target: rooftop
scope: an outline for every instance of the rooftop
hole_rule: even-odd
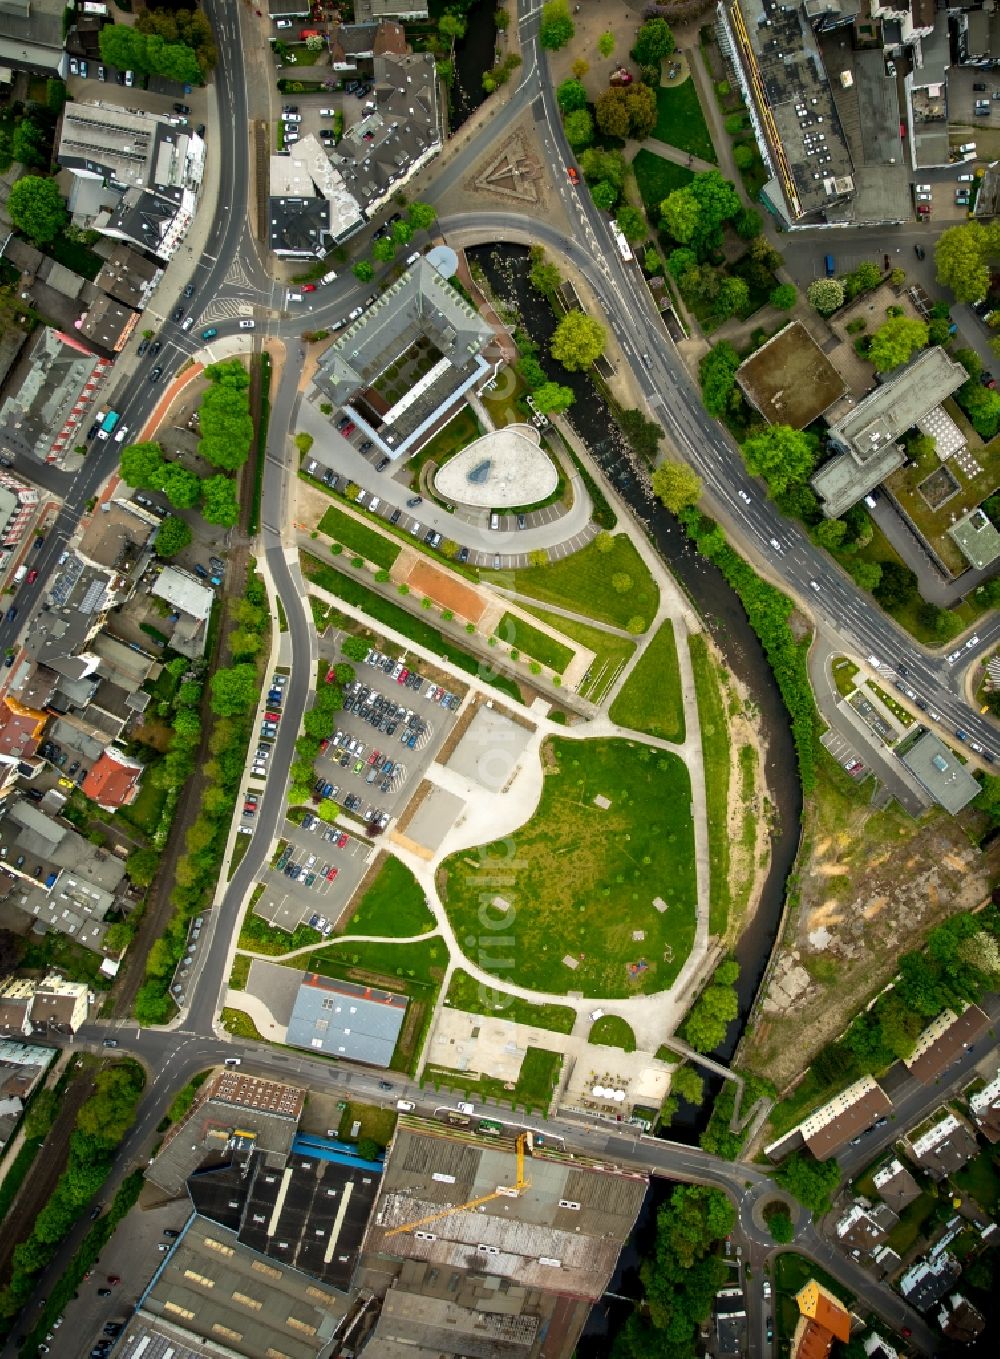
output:
[[[976,1138],[964,1121],[949,1111],[942,1111],[942,1115],[920,1135],[909,1140],[910,1151],[917,1163],[935,1179],[940,1180],[954,1173],[978,1154],[978,1144]]]
[[[893,1159],[874,1173],[873,1180],[880,1197],[897,1213],[920,1196],[920,1188],[916,1180],[907,1168],[897,1158]]]
[[[9,693],[0,703],[0,759],[4,762],[16,762],[30,757],[35,751],[47,718],[47,714],[24,706]]]
[[[872,1077],[866,1076],[855,1082],[816,1111],[798,1127],[807,1146],[819,1160],[826,1160],[854,1137],[871,1126],[878,1117],[886,1115],[891,1111],[892,1105],[887,1095]]]
[[[987,568],[1000,558],[1000,532],[981,508],[975,508],[946,531],[973,567],[980,571]]]
[[[405,997],[307,972],[297,994],[288,1025],[285,1041],[292,1046],[316,1050],[381,1067],[389,1067],[409,1001]]]
[[[488,1273],[527,1287],[595,1301],[607,1285],[644,1198],[647,1177],[579,1157],[573,1160],[537,1146],[525,1162],[526,1186],[516,1195],[501,1193],[475,1208],[462,1206],[516,1183],[515,1145],[507,1139],[495,1143],[403,1115],[383,1176],[383,1185],[366,1243],[366,1254],[422,1261],[436,1268]],[[390,1230],[448,1208],[454,1208],[424,1232],[407,1231],[389,1235]]]
[[[152,595],[163,599],[177,610],[205,623],[210,615],[215,596],[211,588],[202,584],[195,575],[179,567],[166,566],[160,572],[151,590]]]
[[[961,1267],[956,1259],[945,1250],[932,1258],[918,1260],[898,1279],[898,1287],[903,1296],[918,1310],[925,1311],[942,1298],[954,1285],[961,1275]]]
[[[109,353],[119,353],[124,348],[140,319],[139,313],[122,304],[106,294],[101,294],[87,307],[78,324],[78,333]]]
[[[6,389],[8,394],[0,404],[0,448],[9,455],[20,455],[42,460],[79,442],[97,410],[98,393],[110,367],[109,359],[98,359],[78,341],[48,326],[41,326],[25,347]]]
[[[130,573],[139,561],[143,550],[152,535],[151,527],[128,510],[121,501],[105,501],[102,511],[92,516],[80,535],[75,551],[94,566]]]
[[[105,810],[113,811],[132,804],[138,795],[143,766],[112,746],[108,746],[92,766],[81,786],[82,792]]]
[[[905,740],[895,751],[905,767],[910,770],[940,806],[954,815],[967,805],[980,791],[979,783],[948,747],[932,731],[920,728],[914,737]]]
[[[802,430],[820,416],[830,405],[847,391],[846,384],[800,321],[792,321],[745,360],[736,371],[736,381],[750,402],[770,424],[784,424]]]
[[[105,261],[95,281],[95,286],[135,310],[143,310],[163,273],[161,267],[133,250],[123,243],[118,243]]]

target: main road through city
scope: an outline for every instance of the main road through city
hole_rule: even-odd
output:
[[[585,191],[568,190],[564,171],[569,157],[545,64],[537,56],[538,13],[519,0],[524,79],[513,96],[513,109],[533,107],[540,144],[580,229],[573,239],[534,219],[503,212],[449,218],[441,227],[461,243],[502,239],[540,241],[585,275],[654,413],[677,449],[701,474],[710,506],[742,548],[766,563],[767,572],[807,604],[820,625],[858,658],[874,654],[893,666],[905,659],[911,684],[951,722],[997,753],[997,733],[963,701],[956,673],[905,636],[798,529],[781,518],[758,484],[748,479],[738,450],[704,411],[638,273],[621,260],[603,217]],[[213,214],[205,248],[189,276],[199,303],[235,294],[228,276],[239,262],[244,302],[247,277],[258,291],[256,340],[269,335],[285,341],[286,359],[272,406],[262,499],[263,547],[269,574],[287,615],[291,663],[286,710],[299,714],[308,702],[315,650],[294,556],[282,543],[293,471],[287,459],[287,434],[293,427],[302,350],[297,347],[301,319],[261,314],[274,289],[263,273],[249,229],[247,97],[242,7],[206,0],[220,55],[214,83],[219,139],[208,152],[219,157],[218,199],[200,208]],[[249,850],[230,881],[221,888],[207,926],[208,936],[183,1012],[170,1028],[146,1031],[127,1023],[87,1026],[74,1041],[95,1049],[109,1036],[145,1063],[150,1079],[136,1124],[121,1148],[115,1179],[144,1161],[157,1125],[176,1090],[194,1074],[232,1054],[232,1043],[215,1026],[239,913],[278,828],[284,805],[284,780],[272,775],[261,803]],[[729,1163],[695,1149],[596,1125],[553,1119],[538,1122],[550,1136],[562,1136],[586,1154],[634,1163],[656,1174],[717,1184],[732,1194],[745,1238],[760,1251],[769,1247],[770,1239],[754,1210],[774,1189],[759,1167]],[[18,618],[0,625],[0,648],[10,645],[44,596],[53,568],[87,504],[116,466],[120,443],[95,441],[75,477],[45,469],[44,484],[63,498],[63,507],[34,559],[39,579],[18,593]],[[936,1338],[910,1307],[823,1240],[804,1215],[799,1215],[799,1242],[893,1325],[908,1325],[920,1347],[931,1353]],[[376,1076],[257,1044],[240,1045],[252,1071],[339,1090],[351,1097],[385,1101]],[[131,434],[141,430],[156,403],[157,391],[141,367],[121,383],[112,402]],[[360,302],[363,290],[350,278],[324,289],[309,324],[320,329]],[[425,196],[432,200],[470,166],[496,133],[489,122],[448,162]],[[167,321],[161,332],[163,366],[168,373],[198,350],[197,335]],[[276,774],[290,765],[296,729],[291,721],[279,730],[272,767]],[[433,1113],[435,1103],[410,1081],[398,1077],[391,1099],[405,1094],[423,1112]],[[80,1224],[40,1282],[42,1291],[68,1259],[86,1224]],[[1000,637],[1000,618],[985,623],[969,658]],[[238,334],[234,321],[213,321],[221,335]],[[171,286],[179,290],[187,280],[170,272]],[[943,1096],[938,1088],[927,1096],[928,1109]]]

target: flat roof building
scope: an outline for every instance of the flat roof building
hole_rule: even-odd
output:
[[[982,570],[992,565],[1000,556],[1000,532],[982,509],[977,507],[947,529],[948,534],[956,544],[965,557],[975,569]]]
[[[946,745],[930,730],[920,728],[896,747],[896,754],[900,761],[917,779],[939,805],[952,814],[959,812],[981,791],[977,780]]]
[[[394,283],[321,356],[315,379],[316,388],[336,406],[348,406],[357,422],[393,460],[415,451],[441,420],[491,370],[482,353],[494,338],[490,327],[426,256],[420,258]],[[402,389],[384,374],[393,365],[407,373]]]
[[[64,51],[63,19],[66,7],[62,0],[4,0],[0,7],[0,65],[26,69],[49,76],[64,75],[68,67]]]
[[[408,1005],[407,997],[307,972],[297,994],[288,1024],[285,1041],[292,1046],[313,1050],[384,1068],[390,1065]]]
[[[840,451],[814,474],[811,484],[820,497],[824,514],[829,518],[837,518],[903,464],[905,454],[897,439],[916,425],[969,378],[965,369],[950,358],[938,345],[920,352],[912,361],[859,403],[849,414],[828,429],[829,444]]]
[[[389,18],[405,22],[415,22],[426,19],[428,15],[427,5],[421,0],[355,0],[354,9],[355,20],[360,24]]]
[[[848,391],[846,384],[802,323],[793,320],[748,357],[736,371],[736,382],[749,402],[771,424],[782,424],[803,430]]]
[[[829,210],[853,197],[855,191],[854,166],[835,106],[825,65],[805,6],[782,6],[774,0],[723,0],[718,11],[725,46],[746,102],[759,149],[770,178],[762,193],[787,226],[822,224]]]

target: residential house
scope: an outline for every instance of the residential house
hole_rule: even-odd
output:
[[[780,1157],[798,1141],[803,1142],[818,1159],[825,1160],[834,1155],[844,1146],[890,1113],[893,1106],[887,1095],[871,1076],[863,1076],[814,1112],[796,1128],[765,1149],[766,1155]]]
[[[163,268],[123,243],[118,243],[105,261],[95,280],[95,286],[119,302],[136,311],[144,310],[163,275]]]
[[[32,617],[22,638],[23,645],[30,659],[58,673],[65,681],[91,676],[98,669],[98,658],[90,648],[90,644],[104,625],[109,609],[124,601],[131,591],[131,583],[127,577],[115,572],[91,566],[71,550],[54,575],[45,603]]]
[[[985,1330],[985,1320],[977,1308],[959,1293],[953,1293],[947,1300],[943,1301],[937,1319],[942,1331],[950,1340],[964,1344],[969,1344]]]
[[[924,1084],[930,1084],[943,1074],[985,1031],[989,1024],[988,1016],[977,1005],[970,1005],[958,1016],[951,1010],[945,1010],[920,1033],[912,1053],[903,1060],[911,1075]]]
[[[103,293],[89,305],[79,321],[78,333],[100,349],[109,354],[122,353],[140,320],[140,314]]]
[[[40,498],[38,490],[5,469],[0,469],[0,571],[10,567],[17,556],[22,555],[29,536],[35,529],[39,508]]]
[[[57,1056],[57,1049],[22,1042],[16,1037],[0,1039],[0,1150],[6,1145],[20,1122],[26,1101],[44,1077],[45,1073]]]
[[[869,1253],[884,1242],[889,1233],[899,1220],[898,1215],[884,1202],[873,1207],[866,1199],[858,1199],[838,1220],[835,1230],[841,1246],[850,1251]]]
[[[974,1134],[965,1121],[947,1109],[943,1109],[923,1127],[908,1134],[904,1141],[914,1161],[934,1179],[940,1181],[953,1174],[978,1154],[978,1144]]]
[[[62,76],[68,68],[64,50],[63,23],[66,6],[63,0],[4,0],[0,7],[0,66],[27,70],[31,73],[46,77]]]
[[[898,1158],[894,1158],[876,1171],[873,1178],[876,1189],[886,1204],[898,1214],[909,1204],[920,1196],[921,1190],[916,1180]]]
[[[968,1103],[971,1114],[978,1130],[992,1143],[1000,1142],[1000,1067],[997,1073],[986,1086],[969,1097]]]
[[[824,516],[836,519],[903,465],[905,454],[899,438],[928,415],[969,378],[966,370],[937,345],[920,352],[910,363],[892,375],[826,431],[834,455],[813,475],[811,484],[821,499]]]
[[[791,1359],[825,1359],[830,1353],[834,1339],[846,1344],[850,1337],[850,1314],[838,1298],[823,1285],[812,1279],[795,1295],[800,1313],[792,1339],[790,1351]]]
[[[454,255],[447,250],[420,258],[323,352],[314,380],[319,392],[335,406],[341,406],[382,451],[395,461],[415,452],[449,416],[470,390],[480,387],[496,368],[483,353],[493,345],[493,330],[449,282]],[[415,377],[400,397],[383,376],[391,365],[403,366],[414,361]],[[417,347],[434,362],[416,374]],[[318,447],[313,454],[323,462],[325,456]]]
[[[356,0],[353,7],[356,23],[363,24],[390,19],[398,20],[400,23],[425,21],[428,16],[427,4],[420,0]]]
[[[34,984],[30,1015],[32,1026],[37,1030],[73,1034],[85,1023],[88,1016],[89,992],[87,983],[68,980],[56,972],[50,972],[44,979]]]
[[[127,756],[119,749],[109,745],[91,767],[81,785],[81,791],[106,811],[115,811],[134,802],[138,795],[143,765]]]
[[[34,994],[34,982],[27,978],[8,976],[0,984],[0,1034],[5,1038],[16,1036],[30,1036],[33,1031],[30,1015],[31,1004]]]
[[[16,771],[19,765],[30,760],[38,747],[48,717],[46,713],[23,705],[9,692],[0,702],[0,764],[5,765],[12,771]]]
[[[111,367],[110,359],[97,357],[73,335],[46,327],[39,327],[16,364],[0,408],[0,449],[5,455],[35,458],[43,462],[58,464],[84,437],[98,410],[99,395]]]
[[[201,583],[195,575],[179,567],[167,566],[161,570],[151,588],[150,594],[166,601],[178,616],[170,641],[171,648],[195,660],[203,654],[207,638],[207,626],[214,600],[214,591]]]
[[[718,1356],[735,1356],[743,1354],[746,1342],[747,1318],[745,1296],[741,1287],[721,1289],[716,1295],[713,1305],[713,1314],[716,1344],[715,1351]]]
[[[897,1285],[901,1294],[909,1303],[920,1311],[926,1312],[952,1289],[961,1275],[961,1266],[956,1258],[945,1249],[918,1260],[908,1268],[898,1281]]]
[[[863,1340],[862,1344],[868,1359],[899,1359],[898,1351],[894,1348],[878,1333],[870,1330]]]

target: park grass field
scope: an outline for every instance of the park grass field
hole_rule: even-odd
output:
[[[532,989],[559,995],[572,991],[609,997],[664,990],[676,978],[694,940],[696,895],[690,779],[679,757],[621,739],[574,740],[552,737],[541,751],[546,775],[536,814],[501,845],[513,888],[496,888],[496,866],[489,852],[453,855],[439,868],[439,890],[458,938],[482,935],[484,892],[507,945],[493,948],[481,963],[487,970]]]
[[[666,619],[650,641],[627,681],[612,704],[608,714],[613,721],[625,727],[673,742],[682,742],[685,737],[685,721],[676,643],[672,623]]]
[[[517,593],[572,610],[623,629],[633,620],[641,621],[644,632],[651,624],[659,604],[659,590],[627,534],[618,534],[610,539],[610,551],[600,550],[609,540],[601,535],[579,551],[559,561],[519,570],[515,573],[515,586]],[[615,576],[628,578],[628,588],[620,591],[612,584]],[[488,580],[490,573],[483,572],[484,578]]]
[[[435,928],[435,920],[427,905],[424,894],[411,871],[395,857],[389,857],[384,862],[376,877],[358,903],[347,924],[346,934],[390,936],[401,939],[425,933]]]

